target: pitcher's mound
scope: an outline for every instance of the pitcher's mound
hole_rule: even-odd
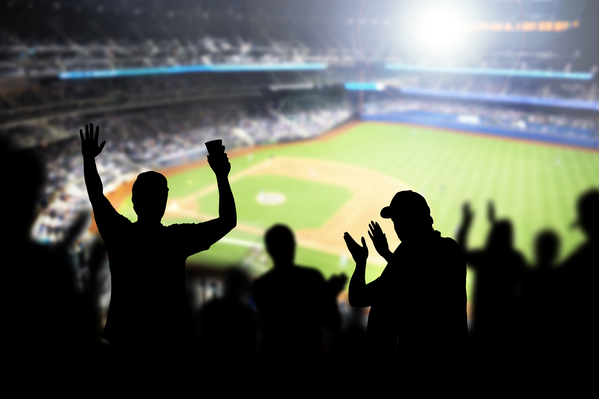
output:
[[[275,192],[261,192],[256,198],[257,202],[263,205],[278,205],[284,203],[286,200],[286,196],[283,194]]]

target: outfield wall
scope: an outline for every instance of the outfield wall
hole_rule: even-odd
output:
[[[595,138],[575,137],[556,134],[546,134],[524,130],[511,129],[485,125],[459,122],[455,116],[451,117],[446,114],[442,114],[430,113],[430,115],[425,116],[408,112],[397,112],[393,113],[360,115],[360,121],[367,121],[394,122],[401,123],[414,124],[439,128],[451,129],[505,137],[529,140],[562,145],[573,146],[592,149],[599,149],[599,139]]]

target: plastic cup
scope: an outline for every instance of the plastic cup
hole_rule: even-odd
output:
[[[208,155],[217,155],[224,154],[224,147],[222,144],[222,139],[216,139],[218,140],[214,140],[206,142],[205,145],[207,149],[208,153]]]

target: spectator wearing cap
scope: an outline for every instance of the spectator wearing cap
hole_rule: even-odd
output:
[[[412,191],[400,191],[394,197],[389,205],[381,210],[381,218],[391,219],[396,233],[401,243],[394,252],[390,252],[386,237],[378,223],[371,221],[368,233],[377,251],[388,263],[379,278],[367,284],[365,280],[366,263],[369,251],[363,236],[359,245],[346,231],[344,239],[356,263],[356,268],[350,280],[349,301],[352,307],[370,307],[367,331],[368,344],[371,362],[404,371],[403,376],[424,376],[433,374],[439,377],[449,374],[453,376],[462,372],[465,363],[468,339],[466,307],[466,265],[462,251],[453,239],[444,237],[432,227],[433,221],[426,200],[419,194]]]
[[[186,299],[185,262],[188,256],[208,249],[236,226],[236,209],[228,178],[230,163],[225,153],[208,157],[208,161],[216,176],[219,193],[219,217],[203,223],[176,224],[168,226],[162,225],[161,220],[165,212],[169,191],[166,177],[157,172],[151,171],[140,174],[132,187],[132,205],[138,217],[134,224],[116,211],[103,193],[102,184],[94,159],[103,149],[105,142],[98,146],[99,129],[94,133],[91,123],[86,129],[85,137],[80,130],[85,181],[95,220],[107,250],[111,275],[111,299],[103,338],[108,341],[112,359],[113,371],[122,371],[129,377],[133,372],[150,371],[157,373],[179,370],[191,334]]]

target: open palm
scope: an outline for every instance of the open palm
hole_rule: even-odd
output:
[[[369,225],[369,229],[368,234],[371,239],[376,250],[382,257],[386,259],[391,255],[387,239],[380,226],[377,222],[372,221]]]
[[[361,238],[362,246],[356,242],[350,234],[346,232],[344,235],[344,239],[349,250],[355,262],[365,262],[368,257],[368,248],[364,239],[364,237]]]
[[[96,131],[94,135],[93,128],[93,124],[91,123],[85,126],[85,136],[80,128],[81,148],[82,154],[84,158],[94,158],[101,153],[103,149],[106,142],[102,142],[100,146],[98,146],[99,128],[100,127],[96,127]]]

